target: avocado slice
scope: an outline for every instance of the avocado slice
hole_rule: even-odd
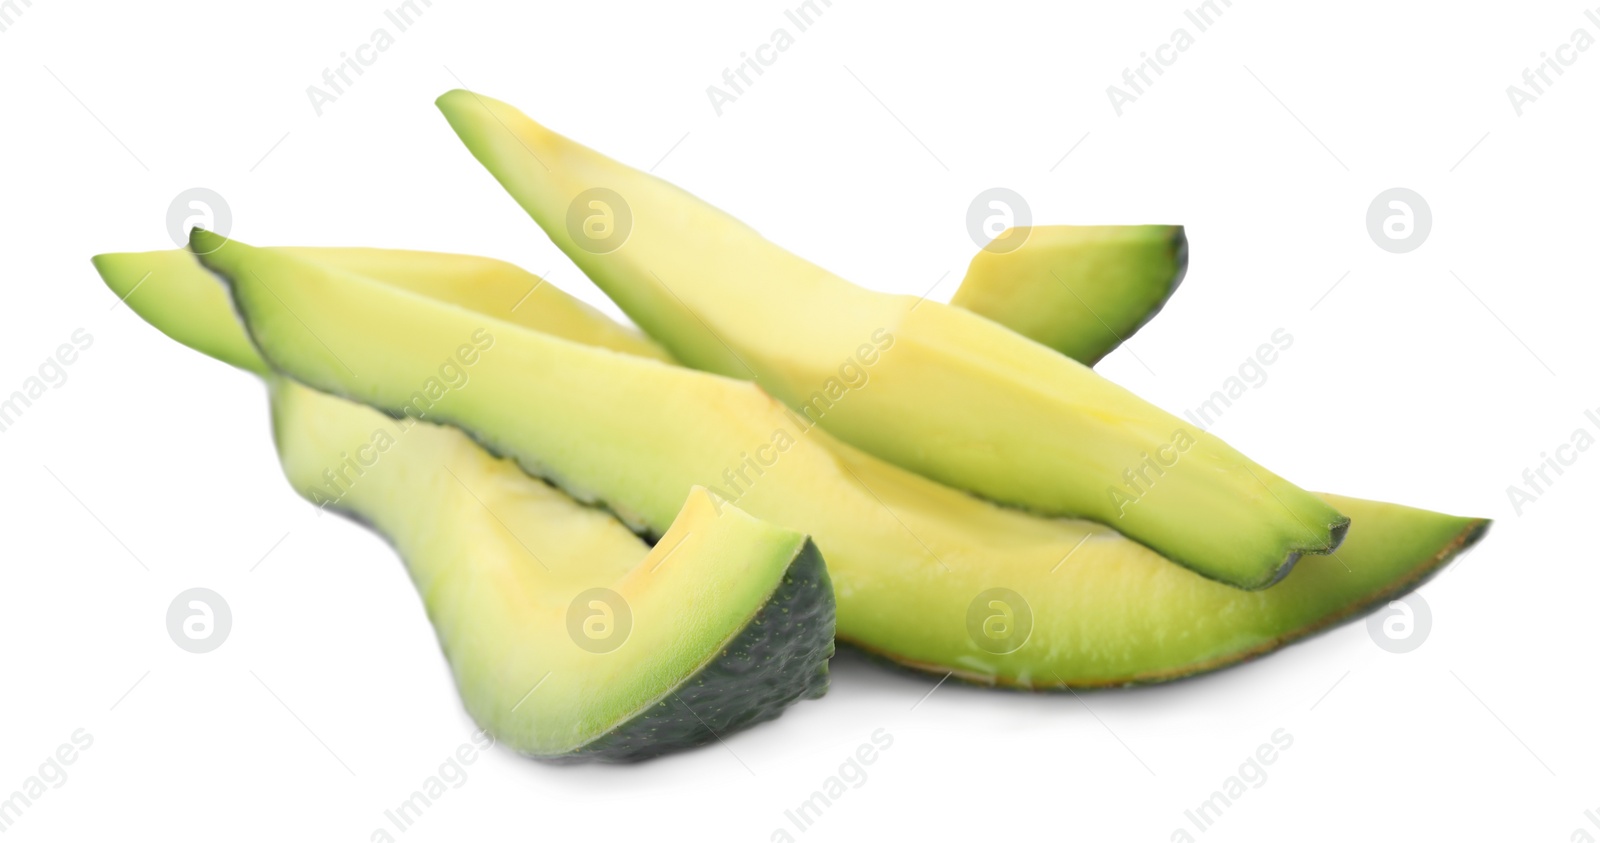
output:
[[[232,315],[224,289],[185,252],[99,256],[94,262],[109,286],[146,320],[186,345],[264,377],[269,385],[276,443],[285,473],[298,494],[370,526],[396,546],[424,603],[469,714],[504,744],[527,755],[551,761],[634,761],[710,742],[734,730],[777,717],[789,704],[824,694],[834,637],[832,587],[817,548],[804,536],[753,518],[695,488],[654,549],[603,511],[584,506],[477,446],[458,430],[421,421],[392,419],[368,407],[308,389],[269,371]]]
[[[671,362],[672,358],[661,346],[631,326],[620,325],[599,311],[535,275],[505,261],[470,255],[394,249],[334,247],[280,247],[282,251],[322,264],[333,266],[534,330],[638,356]],[[137,312],[179,342],[235,366],[263,375],[269,371],[236,321],[214,319],[215,311],[233,308],[223,285],[203,269],[188,248],[156,251],[100,254],[91,259],[103,278]],[[157,306],[167,309],[152,315],[139,309]]]
[[[1183,227],[1167,225],[1081,226],[1057,225],[1006,230],[996,240],[1021,242],[1010,250],[982,249],[976,254],[950,304],[985,317],[1091,367],[1157,314],[1180,284],[1187,269],[1188,247]]]
[[[637,329],[617,323],[584,302],[545,282],[542,278],[505,261],[471,255],[374,248],[319,248],[295,247],[286,251],[438,299],[447,301],[532,329],[562,336],[571,340],[672,363],[672,357],[658,344]]]
[[[732,217],[655,177],[622,165],[540,126],[505,103],[459,90],[442,96],[437,103],[466,145],[560,248],[638,324],[685,365],[731,377],[755,379],[767,392],[838,437],[876,456],[953,487],[1045,515],[1078,516],[1099,521],[1210,578],[1251,590],[1277,582],[1304,553],[1327,553],[1340,543],[1349,520],[1331,505],[1259,466],[1215,436],[1161,410],[1085,367],[968,311],[935,302],[865,290],[772,244]]]
[[[1308,559],[1271,590],[1245,592],[1202,577],[1094,522],[1039,517],[986,502],[884,462],[836,440],[749,384],[543,335],[277,250],[259,249],[197,230],[196,251],[229,282],[253,337],[272,365],[319,389],[349,396],[392,413],[405,413],[416,387],[459,339],[482,330],[496,339],[472,370],[472,384],[429,403],[429,418],[470,430],[477,440],[586,500],[602,501],[645,532],[660,531],[681,503],[681,490],[697,484],[754,515],[811,534],[827,559],[836,594],[839,638],[911,667],[985,683],[1031,688],[1090,687],[1161,681],[1217,668],[1267,652],[1406,590],[1479,539],[1488,522],[1330,495],[1326,500],[1361,519],[1357,538],[1335,555]]]

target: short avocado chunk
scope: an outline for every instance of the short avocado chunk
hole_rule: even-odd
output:
[[[1188,246],[1182,225],[1054,225],[1006,230],[995,241],[999,243],[1019,242],[1014,248],[983,248],[976,254],[950,304],[988,318],[1090,367],[1130,337],[1160,310],[1182,281],[1187,268]]]
[[[1040,514],[1089,518],[1105,524],[1208,577],[1245,589],[1263,588],[1279,580],[1304,553],[1325,553],[1338,546],[1349,520],[1331,505],[1256,464],[1212,434],[1159,409],[1080,364],[971,312],[932,301],[866,290],[783,249],[728,215],[676,187],[553,133],[504,103],[461,90],[443,95],[437,103],[467,146],[561,249],[640,326],[683,364],[729,377],[755,380],[765,391],[847,443],[944,484]]]
[[[741,727],[774,718],[792,703],[824,694],[833,635],[832,592],[820,555],[804,536],[754,519],[697,488],[653,549],[604,512],[579,506],[563,493],[524,474],[514,463],[492,457],[456,430],[386,417],[368,408],[276,378],[272,381],[274,427],[284,471],[300,495],[352,515],[388,538],[405,561],[471,716],[510,748],[543,759],[633,761],[706,743]],[[374,463],[349,470],[351,457]]]
[[[269,386],[278,454],[290,483],[306,500],[352,517],[385,536],[398,551],[421,597],[470,715],[505,745],[538,759],[633,761],[703,744],[741,728],[776,717],[792,703],[824,694],[834,638],[833,590],[820,555],[806,536],[757,520],[695,488],[653,549],[604,511],[585,506],[478,447],[460,431],[413,418],[391,418],[365,406],[311,390],[269,371],[234,318],[223,287],[184,252],[102,256],[95,261],[106,281],[137,313],[180,342],[264,377]]]
[[[1272,589],[1247,592],[1198,576],[1096,522],[1039,517],[981,500],[879,460],[833,438],[750,383],[569,342],[293,255],[196,232],[196,252],[228,281],[252,336],[273,367],[315,387],[401,415],[459,338],[482,332],[496,340],[471,369],[471,384],[429,400],[428,418],[468,430],[475,440],[585,500],[603,503],[645,533],[663,532],[682,504],[683,490],[698,484],[759,518],[812,535],[828,563],[836,594],[839,638],[914,668],[981,682],[1028,688],[1091,687],[1160,681],[1213,669],[1267,652],[1412,586],[1476,540],[1487,522],[1355,499],[1327,498],[1362,520],[1361,540],[1331,556],[1310,558]]]

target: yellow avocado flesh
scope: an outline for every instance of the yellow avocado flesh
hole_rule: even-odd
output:
[[[225,290],[188,252],[98,256],[95,263],[109,285],[148,321],[187,345],[264,377],[271,393],[275,438],[284,471],[295,491],[314,503],[355,517],[388,538],[401,556],[427,610],[469,714],[505,745],[542,759],[587,756],[629,761],[716,738],[652,721],[649,735],[638,725],[707,698],[706,683],[720,681],[712,668],[750,635],[752,620],[782,598],[775,611],[800,613],[831,605],[831,588],[824,578],[796,601],[791,569],[805,560],[821,566],[804,535],[761,522],[695,488],[654,549],[607,513],[581,504],[482,449],[458,429],[383,414],[363,405],[312,390],[269,371],[235,318]],[[787,674],[772,681],[749,681],[758,672],[741,662],[751,719],[766,719],[799,698],[821,695],[832,641],[831,608],[815,619],[827,626],[797,634],[793,662],[763,669]],[[725,733],[726,709],[698,713]]]
[[[369,248],[299,248],[287,249],[291,253],[477,311],[531,329],[553,333],[578,342],[671,362],[671,357],[659,345],[632,327],[620,325],[590,306],[519,267],[503,261],[467,255],[418,251]]]
[[[827,559],[837,599],[839,637],[907,665],[985,682],[1031,687],[1087,687],[1163,680],[1233,663],[1335,622],[1420,580],[1474,540],[1486,522],[1367,501],[1327,497],[1360,521],[1347,547],[1328,557],[1309,558],[1272,589],[1248,593],[1204,578],[1094,522],[1038,517],[973,498],[844,445],[750,384],[564,341],[275,250],[257,249],[197,231],[196,242],[208,265],[228,279],[256,342],[277,368],[319,389],[401,413],[459,343],[480,332],[495,339],[470,369],[470,383],[427,400],[427,419],[471,429],[475,439],[581,498],[601,502],[644,531],[663,531],[693,484],[706,486],[752,515],[811,535]],[[1031,625],[1021,643],[1003,622],[1020,607],[994,604],[994,589],[1005,589],[1025,604]]]
[[[1108,226],[1053,226],[1009,229],[976,254],[950,304],[984,316],[1089,367],[1127,339],[1157,313],[1181,281],[1187,265],[1187,243],[1182,226],[1152,225]]]
[[[1078,363],[970,312],[935,302],[867,290],[781,249],[732,217],[661,180],[621,164],[541,127],[508,104],[458,90],[442,97],[438,104],[466,145],[561,249],[639,325],[684,364],[730,377],[753,379],[771,395],[807,415],[834,436],[890,462],[950,486],[1042,514],[1085,517],[1108,525],[1208,577],[1246,589],[1273,584],[1304,553],[1322,553],[1338,545],[1348,520],[1332,506],[1254,463],[1224,442],[1143,400]]]

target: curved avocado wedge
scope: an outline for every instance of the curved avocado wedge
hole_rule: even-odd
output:
[[[341,496],[332,504],[390,539],[409,569],[471,717],[500,741],[519,752],[547,760],[634,761],[707,743],[735,729],[774,718],[797,700],[823,696],[833,644],[832,590],[820,556],[805,536],[767,524],[714,501],[704,489],[691,490],[683,509],[653,549],[602,511],[579,506],[565,495],[484,451],[455,429],[388,419],[374,410],[279,379],[272,380],[274,430],[284,471],[295,489],[310,501],[328,500],[331,483]],[[372,465],[347,469],[370,454]]]
[[[783,250],[740,222],[664,181],[634,170],[547,130],[505,103],[457,90],[437,102],[461,139],[558,246],[640,326],[685,365],[730,377],[754,379],[770,394],[841,439],[890,462],[950,486],[1042,514],[1089,518],[1111,526],[1201,574],[1245,589],[1263,588],[1279,580],[1303,553],[1326,553],[1337,546],[1349,521],[1332,506],[1254,463],[1219,439],[1158,408],[1086,368],[973,313],[943,304],[867,290]]]
[[[812,535],[827,560],[837,602],[839,638],[912,667],[986,683],[1032,688],[1090,687],[1161,681],[1217,668],[1258,655],[1404,590],[1478,539],[1487,522],[1366,501],[1328,498],[1360,519],[1360,539],[1334,556],[1310,558],[1272,589],[1249,593],[1207,579],[1094,522],[1039,517],[981,500],[881,461],[829,436],[751,384],[568,342],[279,251],[255,248],[196,231],[196,252],[227,280],[255,342],[274,367],[310,385],[398,414],[407,412],[415,390],[461,337],[483,332],[496,340],[472,369],[470,386],[442,394],[428,406],[430,418],[466,429],[480,442],[585,500],[602,501],[644,531],[663,531],[682,502],[682,489],[699,484],[756,516]]]
[[[1181,283],[1187,268],[1188,248],[1183,226],[1160,225],[1092,226],[1054,225],[1006,230],[995,241],[1020,240],[1020,245],[1010,249],[983,249],[978,252],[950,303],[989,319],[1091,367],[1156,315]]]
[[[818,552],[805,536],[757,520],[695,489],[654,549],[603,511],[585,506],[478,447],[457,429],[387,417],[368,407],[314,391],[269,372],[237,322],[222,286],[186,253],[97,257],[103,279],[146,320],[187,346],[264,377],[270,388],[276,445],[289,482],[305,499],[347,514],[387,537],[402,557],[439,638],[465,705],[473,719],[510,748],[546,761],[634,761],[703,744],[737,729],[776,717],[793,702],[824,695],[834,636],[832,587]]]

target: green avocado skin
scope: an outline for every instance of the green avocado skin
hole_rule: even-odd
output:
[[[720,655],[659,702],[615,729],[568,755],[539,757],[543,761],[559,764],[590,762],[635,762],[709,743],[730,732],[777,717],[794,702],[822,697],[828,688],[828,661],[834,653],[835,607],[832,588],[821,554],[809,539],[770,598]]]

